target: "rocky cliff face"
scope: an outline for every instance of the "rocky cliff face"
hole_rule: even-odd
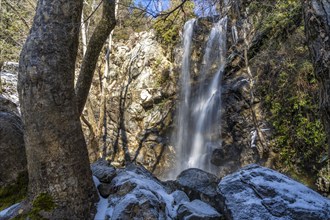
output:
[[[121,166],[127,161],[132,160],[140,163],[150,170],[159,172],[173,167],[176,152],[171,143],[171,136],[174,130],[175,124],[174,115],[178,99],[179,75],[181,71],[182,50],[179,46],[175,51],[175,60],[171,61],[161,46],[156,40],[152,32],[145,32],[133,35],[128,42],[119,42],[114,45],[109,82],[109,92],[107,114],[110,119],[107,123],[107,136],[106,148],[97,150],[110,159],[114,165]],[[247,164],[265,161],[267,157],[264,143],[258,140],[264,138],[265,124],[262,120],[257,99],[253,97],[252,91],[253,87],[253,79],[246,66],[239,61],[230,60],[222,81],[223,106],[221,110],[222,114],[218,134],[212,134],[222,141],[221,148],[216,149],[210,159],[214,165],[218,166],[217,175],[223,176]],[[191,72],[193,76],[192,87],[198,87],[198,74],[201,68],[205,44],[213,22],[217,21],[219,17],[212,18],[201,18],[195,23],[193,40]],[[230,24],[228,28],[228,57],[235,57],[238,52],[243,54],[244,42],[239,36],[243,35],[242,30],[237,31],[237,37],[232,31],[234,23],[229,15]],[[99,81],[95,80],[91,100],[92,106],[97,106],[100,99]]]
[[[170,167],[174,160],[175,150],[170,141],[175,123],[173,116],[178,98],[179,76],[181,70],[182,50],[179,46],[175,51],[175,58],[174,63],[167,57],[167,53],[156,40],[152,32],[137,33],[126,42],[118,42],[114,44],[109,83],[109,91],[107,115],[110,119],[107,123],[107,139],[106,146],[98,151],[105,155],[116,165],[123,165],[126,160],[137,161],[153,171],[157,166],[165,169]],[[228,16],[227,41],[227,65],[222,81],[222,114],[217,135],[212,133],[221,141],[221,147],[214,150],[211,160],[214,165],[218,166],[216,173],[221,177],[238,169],[243,166],[252,163],[266,164],[270,153],[269,146],[269,129],[260,105],[260,97],[254,95],[256,88],[256,75],[251,69],[249,60],[259,48],[259,34],[253,24],[253,18],[249,13],[249,3],[243,4],[239,1],[230,1],[222,13]],[[205,45],[213,22],[217,21],[220,17],[198,18],[194,28],[191,69],[193,77],[192,87],[198,87],[198,74],[201,68]],[[96,106],[100,96],[98,80],[95,80],[93,93],[91,97],[91,106]]]
[[[104,155],[116,165],[121,167],[127,160],[135,161],[142,164],[149,169],[158,172],[157,167],[165,168],[171,166],[171,159],[173,156],[173,149],[170,145],[170,140],[174,103],[174,99],[176,92],[176,78],[172,70],[173,66],[162,47],[156,40],[153,32],[143,32],[132,35],[127,43],[119,42],[115,43],[111,56],[112,60],[109,81],[109,95],[107,98],[107,115],[109,119],[107,123],[108,135],[105,149],[102,149]],[[95,80],[94,89],[92,93],[92,105],[97,106],[97,102],[100,97],[97,85],[97,80]]]
[[[211,135],[222,141],[219,147],[215,149],[210,160],[216,167],[216,174],[221,177],[251,163],[256,163],[281,170],[303,180],[306,172],[315,179],[304,181],[314,186],[318,170],[325,166],[320,153],[324,151],[324,139],[316,111],[316,87],[308,59],[308,53],[304,41],[300,3],[289,1],[268,2],[256,0],[250,1],[229,1],[222,11],[222,16],[228,16],[227,35],[227,63],[222,80],[222,113],[218,131]],[[175,129],[175,115],[178,97],[179,77],[181,73],[182,50],[180,44],[174,51],[174,60],[170,59],[168,54],[156,40],[152,32],[135,33],[128,42],[115,42],[112,57],[107,114],[110,119],[107,123],[107,137],[106,146],[96,151],[106,156],[117,166],[123,165],[125,160],[137,161],[149,169],[159,173],[173,166],[176,152],[171,141],[171,134]],[[193,90],[197,88],[199,71],[201,67],[206,42],[212,25],[219,17],[197,19],[194,30],[191,67],[193,78],[191,85]],[[100,96],[98,91],[99,83],[95,80],[91,106],[96,106]],[[324,178],[325,169],[322,169],[319,182],[324,190],[328,192],[328,179]],[[97,110],[94,115],[98,116]]]

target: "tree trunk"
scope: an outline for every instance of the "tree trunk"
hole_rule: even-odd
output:
[[[83,0],[61,0],[55,1],[39,0],[32,28],[20,56],[18,91],[21,105],[22,118],[25,126],[25,139],[29,176],[29,199],[30,203],[41,195],[48,195],[56,203],[51,211],[39,213],[41,215],[51,219],[92,219],[91,213],[95,212],[94,203],[98,198],[94,186],[90,169],[87,150],[81,127],[74,88],[74,74],[77,51],[81,13],[83,4]]]
[[[304,9],[305,31],[310,52],[314,67],[314,70],[319,83],[320,91],[320,110],[321,116],[327,136],[328,142],[328,159],[330,162],[330,0],[304,0]]]

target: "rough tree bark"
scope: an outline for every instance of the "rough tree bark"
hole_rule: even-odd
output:
[[[319,83],[320,91],[320,110],[321,116],[327,136],[328,142],[328,159],[330,162],[330,0],[304,0],[304,9],[305,31],[310,52],[314,67],[314,70]]]
[[[83,4],[83,0],[60,0],[56,1],[46,0],[39,0],[32,28],[20,56],[18,91],[21,105],[22,118],[25,125],[25,139],[29,176],[29,202],[41,195],[49,195],[55,203],[55,208],[48,212],[38,213],[47,218],[54,219],[90,219],[94,209],[94,202],[98,199],[92,179],[86,146],[81,127],[74,88],[74,74],[77,51],[81,13]]]

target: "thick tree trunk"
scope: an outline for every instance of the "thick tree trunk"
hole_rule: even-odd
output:
[[[40,0],[38,4],[36,14],[32,28],[21,53],[19,69],[19,78],[18,87],[23,121],[25,126],[25,139],[29,176],[29,197],[30,201],[41,195],[49,195],[55,203],[56,207],[45,215],[50,219],[90,219],[94,209],[94,203],[97,197],[91,174],[86,146],[81,127],[74,88],[74,71],[77,52],[81,11],[82,13],[83,0],[60,0],[56,1]]]
[[[328,158],[330,161],[330,0],[305,0],[304,3],[305,29],[306,35],[311,57],[314,65],[314,70],[317,78],[319,82],[320,90],[320,110],[322,121],[323,121],[328,141]]]

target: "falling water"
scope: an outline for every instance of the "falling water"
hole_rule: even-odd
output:
[[[178,115],[178,129],[176,135],[176,144],[178,160],[177,165],[177,173],[187,168],[199,168],[210,172],[214,172],[214,166],[210,163],[212,151],[216,148],[220,147],[221,141],[219,135],[214,134],[220,134],[220,127],[219,123],[220,119],[221,101],[221,88],[220,83],[225,64],[226,44],[226,38],[227,20],[226,16],[213,25],[206,45],[201,68],[200,69],[197,89],[191,88],[190,64],[190,60],[192,41],[191,37],[193,32],[194,20],[188,21],[184,28],[184,49],[181,80],[181,100]]]
[[[185,23],[184,30],[184,35],[183,39],[184,45],[183,44],[184,51],[182,63],[181,86],[182,86],[181,93],[181,103],[179,107],[178,116],[178,129],[176,141],[176,144],[179,150],[177,152],[177,170],[183,170],[184,168],[179,159],[184,157],[184,151],[182,146],[186,143],[185,142],[189,137],[189,124],[186,117],[189,113],[189,103],[191,90],[190,81],[190,65],[191,47],[193,30],[195,19],[192,19]]]

